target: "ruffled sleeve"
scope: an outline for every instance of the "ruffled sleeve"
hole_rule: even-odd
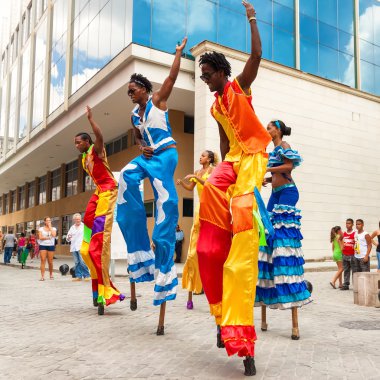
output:
[[[292,161],[293,162],[293,166],[294,168],[300,165],[303,160],[298,151],[291,149],[284,149],[283,147],[279,146],[278,146],[269,154],[268,167],[272,167],[280,165],[284,163],[284,158],[285,158]]]

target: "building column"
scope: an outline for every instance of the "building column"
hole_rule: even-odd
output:
[[[46,203],[51,202],[52,198],[52,172],[50,171],[48,171],[46,175]]]
[[[66,196],[65,192],[66,186],[66,164],[62,164],[61,167],[61,178],[60,185],[61,183],[60,199],[64,198]]]
[[[81,193],[85,191],[84,187],[84,180],[85,174],[82,163],[82,157],[80,154],[78,157],[78,181],[77,194]]]

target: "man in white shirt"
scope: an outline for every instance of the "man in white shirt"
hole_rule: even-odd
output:
[[[85,281],[90,281],[90,276],[88,268],[81,257],[80,250],[82,244],[83,238],[84,225],[81,221],[81,214],[77,213],[73,215],[73,221],[74,223],[69,230],[67,235],[66,240],[70,242],[70,251],[73,255],[75,267],[75,277],[72,281],[81,281],[83,276]]]
[[[12,233],[8,233],[4,236],[3,240],[4,256],[4,264],[9,264],[12,256],[12,253],[17,241],[15,235]]]
[[[353,273],[356,272],[370,272],[370,254],[372,247],[372,240],[369,234],[364,229],[364,223],[362,219],[356,219],[356,227],[357,231],[355,234],[355,254],[354,258],[355,262]]]

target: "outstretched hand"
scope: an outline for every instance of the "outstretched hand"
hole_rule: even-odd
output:
[[[86,111],[87,117],[89,120],[92,119],[92,111],[91,107],[87,105],[86,107]]]
[[[183,39],[181,44],[176,46],[176,52],[181,52],[181,54],[186,45],[188,39],[187,37],[183,37],[185,38]]]
[[[252,4],[245,0],[243,0],[242,3],[246,10],[246,14],[248,19],[251,17],[254,17],[256,14],[256,12]]]

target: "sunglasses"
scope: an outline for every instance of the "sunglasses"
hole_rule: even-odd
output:
[[[210,73],[206,73],[208,72],[202,74],[200,77],[201,80],[203,81],[210,80],[212,76],[216,71]]]
[[[127,93],[129,97],[130,96],[133,95],[137,90],[138,89],[129,89]]]

